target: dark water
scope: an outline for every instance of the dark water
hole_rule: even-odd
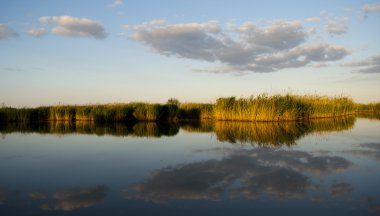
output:
[[[0,215],[376,215],[380,214],[380,119],[375,116],[362,116],[357,118],[351,118],[292,123],[191,122],[176,124],[139,123],[134,125],[81,123],[71,124],[59,122],[46,124],[0,124]]]

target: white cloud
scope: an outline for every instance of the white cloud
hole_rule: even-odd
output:
[[[380,11],[380,3],[376,3],[372,4],[365,4],[363,7],[363,11],[367,13],[379,13]]]
[[[380,73],[380,55],[377,55],[361,60],[356,60],[343,64],[342,65],[342,66],[347,67],[355,67],[360,68],[356,71],[362,73]]]
[[[92,37],[98,39],[103,39],[107,37],[107,34],[103,26],[97,22],[93,20],[85,18],[80,18],[68,16],[55,16],[51,17],[40,17],[39,19],[40,23],[45,24],[52,24],[56,26],[52,30],[52,32],[58,35],[66,37]]]
[[[164,19],[155,19],[148,22],[144,22],[140,24],[130,25],[127,24],[122,26],[125,30],[140,30],[151,27],[152,26],[162,25],[166,23],[166,20]]]
[[[336,21],[337,20],[329,20],[325,26],[325,29],[328,33],[333,34],[340,35],[348,33],[349,28],[348,27],[345,23]]]
[[[47,34],[47,30],[44,28],[32,28],[34,29],[30,29],[27,33],[29,35],[33,37],[41,38],[42,37],[46,35]]]
[[[124,0],[115,0],[114,3],[114,5],[122,5],[124,2]]]
[[[307,22],[315,22],[320,21],[320,18],[318,17],[309,17],[304,20]]]
[[[14,37],[17,37],[18,35],[19,34],[10,27],[4,24],[0,24],[0,40],[6,39]]]
[[[124,4],[124,0],[114,0],[112,4],[108,5],[111,7],[116,7],[120,6]]]
[[[241,73],[245,71],[260,72],[268,72],[277,71],[286,68],[293,68],[307,66],[316,63],[323,63],[340,60],[350,53],[348,50],[340,46],[322,43],[314,43],[304,44],[313,31],[304,29],[300,22],[296,21],[276,21],[271,23],[266,27],[260,27],[251,22],[246,22],[238,26],[231,23],[228,24],[226,30],[221,27],[218,22],[210,21],[211,22],[199,23],[169,24],[165,22],[154,23],[148,22],[137,25],[127,25],[127,29],[132,31],[130,38],[149,47],[154,51],[162,55],[220,63],[223,66],[209,69],[197,69],[197,71],[204,71],[218,73],[223,73],[232,72]]]

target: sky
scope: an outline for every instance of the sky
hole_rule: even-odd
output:
[[[380,1],[349,0],[319,1],[306,1],[294,0],[282,1],[224,0],[216,1],[194,0],[162,0],[158,1],[136,0],[0,0],[0,103],[7,106],[26,107],[60,104],[80,104],[140,102],[165,102],[170,98],[176,98],[181,102],[213,102],[220,97],[247,97],[264,93],[271,94],[314,94],[332,96],[348,96],[361,103],[380,101]]]

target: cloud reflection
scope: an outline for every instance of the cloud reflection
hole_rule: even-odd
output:
[[[38,200],[45,199],[49,196],[48,195],[46,192],[42,191],[33,191],[35,192],[31,192],[28,194],[29,198],[31,198],[33,200]]]
[[[332,197],[336,197],[348,195],[353,191],[353,189],[352,185],[345,183],[338,183],[336,184],[332,184],[330,188],[330,193]]]
[[[351,154],[357,156],[363,156],[371,158],[376,160],[380,160],[380,143],[365,143],[360,145],[361,148],[359,149],[354,149],[342,151],[345,153]]]
[[[45,204],[41,205],[40,209],[45,210],[58,210],[69,211],[81,208],[85,208],[93,206],[103,201],[107,195],[108,189],[105,185],[100,185],[95,187],[79,188],[73,188],[61,190],[54,193],[53,196],[55,200],[54,204]]]
[[[201,199],[210,200],[219,200],[225,195],[231,197],[244,197],[249,198],[258,196],[262,194],[268,194],[276,198],[286,199],[287,198],[296,198],[305,196],[307,191],[317,187],[313,184],[308,174],[315,175],[330,175],[347,169],[352,165],[348,161],[340,157],[322,156],[315,156],[309,153],[298,151],[291,151],[277,150],[266,148],[257,148],[257,149],[241,151],[232,151],[229,156],[220,160],[209,160],[182,165],[175,167],[169,167],[156,171],[152,176],[141,182],[130,186],[126,193],[127,197],[131,199],[140,199],[153,202],[166,202],[173,199],[197,200]]]
[[[8,202],[12,194],[9,190],[0,188],[0,205],[4,204]]]

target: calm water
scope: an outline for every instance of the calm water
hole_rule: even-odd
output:
[[[18,124],[0,125],[0,215],[280,215],[380,215],[380,119],[375,117],[367,118],[360,117],[334,120],[322,120],[305,123],[255,123],[213,122],[191,122],[174,125],[147,123],[140,123],[135,125],[79,123],[75,124],[56,123],[32,125]]]

